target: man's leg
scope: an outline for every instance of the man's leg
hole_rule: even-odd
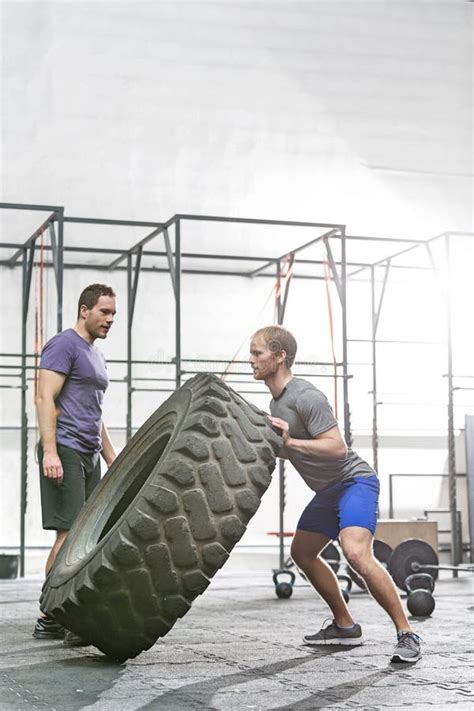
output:
[[[56,532],[56,539],[53,545],[46,562],[45,571],[46,576],[47,576],[55,561],[58,553],[65,540],[68,531],[64,529],[58,529]]]
[[[42,614],[38,619],[35,626],[33,636],[38,639],[63,639],[66,630],[61,625],[46,615]],[[47,576],[66,537],[68,531],[63,529],[56,530],[56,538],[48,557],[45,568],[46,577]]]
[[[367,529],[355,526],[349,526],[340,531],[340,540],[343,552],[349,564],[364,580],[369,591],[375,599],[388,614],[392,620],[398,633],[412,631],[394,583],[389,573],[374,557],[372,548],[373,540],[373,534]]]
[[[396,627],[398,641],[391,658],[391,662],[413,663],[421,659],[421,640],[411,629],[393,580],[385,568],[374,558],[372,548],[373,536],[370,530],[355,526],[349,526],[341,530],[340,537],[342,548],[346,558],[351,566],[364,580],[370,592],[375,599],[388,614]]]
[[[84,476],[84,487],[83,492],[84,500],[81,504],[85,503],[100,480],[100,455],[97,453],[93,455],[80,454]],[[66,630],[64,638],[64,645],[68,647],[79,647],[88,646],[89,642],[70,630]]]
[[[80,455],[70,448],[58,444],[58,454],[61,460],[64,474],[62,483],[58,485],[44,476],[42,464],[43,452],[40,444],[38,450],[43,527],[48,530],[55,530],[56,538],[47,559],[45,569],[46,575],[48,575],[65,540],[67,534],[85,499],[85,474]],[[38,617],[32,636],[38,639],[60,639],[64,637],[65,630],[61,625],[45,615]]]
[[[336,576],[329,564],[319,556],[331,539],[324,534],[301,530],[297,530],[292,543],[291,555],[296,564],[303,572],[313,586],[330,608],[333,614],[336,624],[342,627],[348,627],[353,625],[354,621],[347,605],[343,598],[340,586]]]
[[[378,478],[374,477],[356,477],[348,482],[339,500],[340,539],[343,551],[350,565],[364,580],[370,593],[391,618],[396,628],[398,641],[391,659],[394,662],[415,662],[421,658],[420,639],[411,629],[393,580],[387,571],[373,556],[373,535],[376,528],[379,485]]]

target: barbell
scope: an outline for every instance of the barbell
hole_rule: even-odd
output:
[[[474,565],[440,565],[438,557],[433,548],[425,541],[418,539],[405,539],[393,551],[387,544],[379,540],[374,541],[374,556],[386,566],[396,585],[402,590],[409,593],[408,601],[409,610],[414,614],[426,616],[425,612],[418,612],[434,608],[434,601],[429,600],[434,590],[434,584],[438,576],[438,571],[443,570],[462,572],[474,572]],[[278,597],[287,598],[291,596],[295,579],[294,573],[286,570],[274,571],[273,579]],[[321,555],[337,574],[340,564],[340,554],[338,550],[333,544],[329,544],[324,550]],[[348,567],[348,572],[352,580],[361,587],[366,587],[361,578]],[[288,575],[290,580],[283,582],[278,579],[280,575]],[[349,588],[343,589],[344,596],[348,598]],[[347,581],[346,576],[338,576],[342,579]],[[426,579],[432,580],[427,584]]]
[[[435,582],[438,576],[438,571],[443,570],[448,570],[460,572],[474,572],[474,565],[440,565],[437,554],[431,546],[425,541],[418,539],[407,539],[399,544],[393,551],[388,564],[388,570],[397,586],[407,592],[406,579],[414,573],[428,572]]]

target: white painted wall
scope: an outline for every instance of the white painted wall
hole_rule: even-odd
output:
[[[472,5],[466,2],[377,2],[227,2],[1,2],[2,39],[1,201],[66,205],[67,215],[162,220],[177,212],[308,220],[348,224],[348,233],[425,238],[446,230],[472,230]],[[402,434],[410,447],[388,438],[380,456],[382,478],[395,471],[445,471],[444,440],[409,440],[407,434],[442,436],[445,426],[443,403],[445,362],[439,350],[380,348],[379,387],[401,401],[412,389],[430,407],[383,405],[379,416],[386,435]],[[257,325],[274,320],[271,302],[264,307],[272,281],[188,276],[183,282],[183,356],[229,358]],[[430,276],[403,284],[398,271],[388,287],[380,329],[381,338],[442,337],[443,323]],[[135,358],[168,358],[174,353],[171,286],[166,275],[141,276],[134,336]],[[280,254],[309,239],[308,233],[191,227],[183,237],[183,250],[259,254]],[[301,358],[330,360],[326,299],[322,282],[293,282],[286,320],[299,336]],[[2,490],[0,546],[18,543],[19,440],[16,434],[2,430]],[[121,312],[104,349],[109,359],[125,355],[125,274],[67,270],[65,280],[65,326],[73,322],[77,295],[85,284],[100,278],[117,287]],[[353,424],[360,453],[370,458],[370,375],[364,346],[351,347]],[[0,352],[19,352],[20,270],[2,269]],[[144,231],[67,226],[65,243],[109,247],[130,246]],[[1,242],[22,241],[39,225],[39,215],[0,211]],[[369,286],[357,282],[351,287],[350,322],[353,337],[367,337],[369,320]],[[29,543],[48,543],[50,535],[41,531],[35,467],[30,474],[27,539]],[[249,529],[253,541],[277,526],[276,491],[273,487]],[[106,419],[115,427],[125,424],[125,387],[114,383],[106,400]],[[292,528],[307,493],[298,478],[288,475],[288,526]],[[395,251],[396,245],[353,244],[349,256],[355,261],[370,261]],[[2,426],[18,424],[19,390],[2,390]],[[464,336],[469,279],[457,278],[457,333]],[[134,419],[138,426],[165,395],[136,393]],[[457,343],[456,361],[464,373],[472,361],[472,340]],[[54,332],[54,290],[50,275],[48,336]],[[34,289],[29,322],[29,348],[33,347]],[[465,245],[461,263],[469,264],[473,249]],[[431,486],[433,502],[441,502],[443,491]],[[322,378],[317,384],[332,396],[330,381]],[[265,408],[268,398],[259,395],[255,402]],[[114,365],[113,373],[120,378],[125,371]],[[456,426],[461,427],[463,411],[460,407]],[[416,514],[419,510],[405,506],[404,513]]]
[[[283,217],[348,223],[353,232],[430,235],[445,229],[467,229],[471,220],[471,10],[470,3],[454,0],[441,2],[329,1],[317,2],[67,2],[2,2],[3,90],[2,131],[2,192],[5,200],[65,204],[71,214],[161,218],[178,211]]]

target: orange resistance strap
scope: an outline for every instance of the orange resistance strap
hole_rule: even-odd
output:
[[[280,263],[280,267],[278,273],[275,286],[275,322],[278,322],[278,308],[282,293],[284,294],[287,286],[293,274],[293,265],[291,262],[291,255],[289,254],[284,257],[283,263]]]
[[[334,387],[334,409],[336,420],[338,417],[338,389],[337,366],[337,362],[335,348],[332,303],[330,290],[331,278],[329,266],[328,262],[325,259],[324,264],[325,280],[327,301],[330,332],[330,336],[333,361]]]

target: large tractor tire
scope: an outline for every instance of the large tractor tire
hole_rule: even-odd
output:
[[[170,630],[176,621],[188,611],[194,598],[204,591],[246,529],[246,524],[255,513],[270,482],[281,439],[271,428],[265,415],[212,375],[200,374],[184,384],[149,418],[118,457],[92,494],[73,526],[43,587],[40,606],[43,611],[114,659],[123,661],[149,648]]]

